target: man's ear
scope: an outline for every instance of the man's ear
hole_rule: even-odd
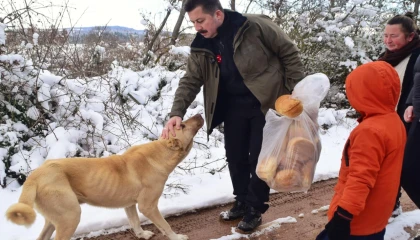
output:
[[[170,149],[178,151],[178,150],[182,149],[182,142],[178,139],[173,138],[168,140],[167,145]]]

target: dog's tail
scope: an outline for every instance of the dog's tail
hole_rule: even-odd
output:
[[[36,196],[37,185],[28,181],[23,185],[23,189],[18,203],[14,204],[7,209],[6,214],[7,219],[12,222],[19,225],[24,225],[28,227],[34,223],[36,216],[36,214],[33,208],[34,203]]]

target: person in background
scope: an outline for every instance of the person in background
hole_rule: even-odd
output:
[[[255,172],[262,144],[263,128],[265,124],[265,115],[269,108],[274,108],[275,101],[281,95],[290,94],[297,82],[303,79],[303,64],[299,56],[299,51],[293,42],[269,17],[262,15],[243,15],[237,12],[223,9],[219,0],[187,0],[184,7],[197,32],[196,36],[191,45],[191,52],[187,63],[186,74],[181,78],[174,100],[169,119],[162,132],[161,137],[166,138],[171,134],[175,135],[174,128],[180,128],[181,121],[190,105],[203,86],[204,103],[207,131],[208,136],[216,126],[224,122],[225,151],[234,193],[236,200],[233,207],[225,214],[221,214],[222,220],[230,220],[242,218],[238,225],[239,229],[246,232],[253,230],[261,224],[262,220],[261,214],[267,211],[269,198],[269,188],[265,182],[258,178]]]
[[[413,73],[414,65],[418,56],[420,55],[420,45],[419,30],[413,19],[415,14],[409,12],[404,15],[397,15],[390,19],[385,26],[383,38],[386,49],[385,53],[378,59],[384,61],[385,61],[391,64],[398,73],[401,83],[401,94],[396,109],[398,114],[405,125],[407,133],[409,130],[410,124],[404,121],[404,113],[407,106],[406,103],[408,96],[413,85]],[[397,216],[403,211],[400,205],[401,189],[398,192],[392,218]]]
[[[348,75],[345,83],[347,96],[351,106],[362,116],[358,119],[359,125],[352,130],[343,150],[338,180],[334,189],[335,193],[330,204],[328,215],[329,221],[322,232],[317,236],[316,240],[383,240],[387,223],[392,213],[399,186],[406,136],[406,131],[404,126],[395,110],[400,94],[400,79],[394,68],[389,64],[383,61],[376,61],[359,66]]]
[[[420,171],[420,122],[419,124],[420,118],[420,56],[415,63],[414,72],[414,81],[412,90],[408,98],[407,103],[409,105],[406,110],[404,116],[405,121],[411,124],[407,139],[404,156],[403,166],[401,180],[401,185],[404,189],[411,200],[415,203],[418,208],[420,208],[420,179],[418,175]]]

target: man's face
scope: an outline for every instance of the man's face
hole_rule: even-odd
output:
[[[223,12],[219,10],[218,10],[212,15],[203,12],[202,7],[200,6],[198,7],[197,7],[193,10],[189,12],[188,13],[191,22],[194,24],[195,30],[201,34],[206,38],[212,38],[216,36],[217,34],[217,28],[222,25],[224,17]]]

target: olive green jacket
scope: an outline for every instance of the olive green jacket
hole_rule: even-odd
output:
[[[234,46],[234,60],[238,70],[244,80],[245,84],[261,103],[261,110],[265,114],[269,108],[274,108],[274,103],[279,96],[286,94],[290,94],[296,84],[304,77],[303,70],[303,65],[299,56],[299,50],[289,37],[267,16],[263,15],[244,15],[247,19],[235,35],[233,44]],[[215,55],[209,50],[204,48],[197,48],[192,45],[190,54],[188,59],[186,73],[180,80],[178,89],[176,91],[174,100],[170,115],[183,117],[187,109],[200,91],[203,85],[205,116],[208,134],[212,133],[212,123],[218,92],[219,79],[220,75],[219,67],[215,59]]]

